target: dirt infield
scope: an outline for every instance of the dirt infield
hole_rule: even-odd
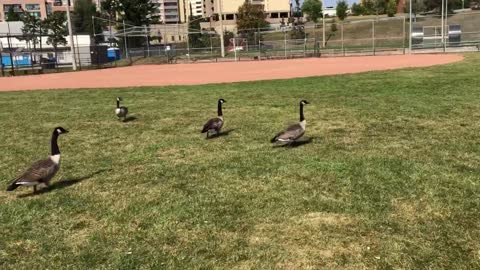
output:
[[[396,69],[408,67],[423,67],[454,62],[462,60],[464,56],[451,54],[437,54],[435,55],[410,55],[388,56],[351,57],[335,58],[311,58],[295,60],[253,61],[238,62],[164,65],[153,65],[137,66],[99,70],[26,76],[0,78],[0,91],[55,89],[103,88],[147,86],[190,85],[276,79],[285,79],[301,77],[354,73],[370,71]]]

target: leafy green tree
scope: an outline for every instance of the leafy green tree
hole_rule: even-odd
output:
[[[316,23],[318,22],[318,19],[322,17],[322,2],[319,1],[321,0],[305,0],[302,6],[302,12],[307,15],[307,19],[312,21]]]
[[[158,21],[157,9],[153,1],[149,0],[106,0],[101,5],[103,13],[111,18],[109,20],[117,19],[117,29],[123,29],[123,20],[127,25],[142,26],[147,26]],[[132,46],[142,46],[146,41],[144,37],[140,37],[128,37],[128,43]],[[124,42],[120,40],[119,44],[124,44]]]
[[[297,18],[297,23],[303,15],[302,12],[300,0],[295,0],[295,8],[293,14],[294,17]]]
[[[74,2],[73,23],[74,33],[89,34],[92,38],[95,33],[100,33],[102,30],[102,21],[96,20],[94,24],[91,16],[99,17],[100,15],[97,11],[96,4],[91,1],[93,0],[78,0]],[[93,28],[95,25],[95,31]]]
[[[115,7],[120,14],[121,19],[124,19],[126,23],[137,26],[149,25],[158,21],[157,11],[154,3],[150,0],[115,0],[119,3]]]
[[[22,32],[22,37],[19,37],[20,40],[24,40],[28,43],[34,44],[33,45],[35,51],[36,47],[39,42],[40,38],[41,35],[45,33],[45,29],[42,29],[42,21],[38,18],[34,16],[27,12],[23,12],[21,18],[22,23],[23,21]]]
[[[189,35],[189,39],[190,47],[195,48],[200,48],[208,46],[204,42],[206,39],[202,33],[201,32],[201,27],[200,22],[202,17],[200,16],[190,16],[189,21],[189,31],[195,32],[190,34]]]
[[[333,33],[337,32],[338,29],[337,26],[335,18],[333,18],[331,23],[330,28],[331,33]]]
[[[238,12],[237,25],[237,29],[242,30],[262,28],[266,27],[270,24],[266,20],[266,14],[262,8],[258,5],[254,5],[249,1],[245,1],[243,5],[239,7]]]
[[[347,16],[348,6],[348,2],[347,4],[346,0],[341,0],[337,2],[336,13],[338,18],[343,21]]]
[[[365,12],[364,8],[361,4],[353,3],[351,9],[353,15],[358,16],[363,15]]]
[[[387,4],[386,12],[389,18],[390,17],[394,17],[396,13],[397,9],[397,7],[396,0],[389,0]]]
[[[363,0],[361,3],[361,4],[363,7],[364,12],[363,15],[368,15],[375,14],[376,12],[376,4],[375,0]]]
[[[10,8],[6,14],[5,17],[7,22],[8,21],[21,21],[21,14],[19,12],[15,12],[13,8]]]
[[[53,46],[55,54],[55,58],[57,58],[58,45],[66,45],[67,43],[66,37],[68,34],[65,12],[58,11],[53,13],[49,16],[43,21],[43,27],[48,33],[47,43]]]

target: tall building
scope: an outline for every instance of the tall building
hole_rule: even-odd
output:
[[[192,12],[192,16],[203,16],[203,2],[206,0],[189,0],[191,11]]]
[[[29,13],[34,16],[42,19],[46,18],[48,13],[47,10],[47,3],[43,0],[0,0],[0,21],[6,21],[6,16],[10,9],[14,11],[19,13],[24,11]]]
[[[203,17],[209,17],[218,13],[219,3],[221,7],[224,20],[231,21],[236,19],[239,7],[246,1],[244,0],[203,0],[204,4],[203,8]],[[273,19],[288,18],[290,13],[290,0],[249,0],[252,4],[261,6],[267,15],[267,19]]]
[[[159,21],[160,23],[171,24],[186,22],[188,14],[190,14],[190,0],[152,0],[152,2],[156,4],[158,11]]]

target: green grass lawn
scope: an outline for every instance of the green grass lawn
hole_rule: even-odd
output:
[[[478,269],[480,265],[480,54],[467,54],[465,61],[444,66],[302,79],[196,86],[162,87],[98,90],[11,92],[0,93],[0,153],[0,269],[354,269]],[[31,197],[32,188],[20,188],[13,193],[4,192],[10,180],[36,160],[48,156],[51,130],[59,124],[71,132],[58,140],[62,153],[62,168],[53,182],[55,189]],[[286,124],[298,118],[298,101],[303,98],[311,102],[305,109],[308,135],[314,142],[295,148],[272,148],[269,139]],[[216,114],[216,102],[219,97],[225,98],[225,130],[231,130],[228,136],[207,140],[199,132],[204,122]],[[136,120],[125,123],[117,122],[114,112],[115,96],[122,96]]]

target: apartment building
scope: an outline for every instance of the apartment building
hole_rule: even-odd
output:
[[[203,17],[209,17],[215,14],[218,14],[219,4],[222,10],[223,19],[227,21],[235,21],[238,13],[238,9],[246,0],[203,0],[204,3],[203,8]],[[252,4],[261,6],[260,7],[264,10],[267,15],[267,20],[272,19],[288,18],[290,14],[290,0],[249,0]]]
[[[187,17],[190,13],[190,0],[152,0],[153,3],[155,3],[158,11],[159,21],[161,23],[169,24],[173,24],[182,23],[187,21]]]
[[[47,17],[49,10],[47,3],[43,0],[0,0],[0,21],[6,21],[6,16],[10,9],[13,9],[14,12],[19,12],[19,13],[24,11],[29,13],[34,16],[43,19]]]
[[[51,11],[49,13],[51,12],[62,11],[66,12],[67,0],[45,0]],[[70,10],[73,11],[74,9],[74,1],[76,0],[70,0]]]
[[[191,11],[192,12],[192,16],[203,16],[203,4],[204,0],[189,0]]]

